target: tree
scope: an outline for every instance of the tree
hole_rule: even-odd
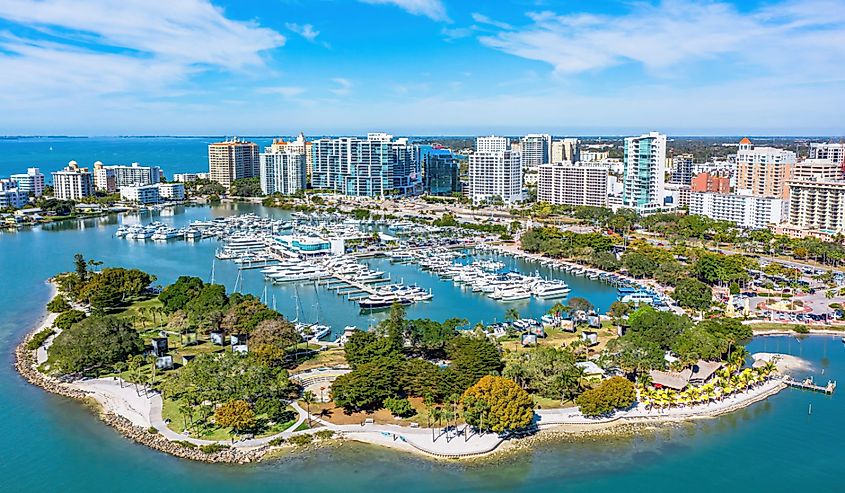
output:
[[[258,177],[253,177],[251,178],[241,178],[234,180],[230,188],[231,195],[241,197],[259,197],[264,195],[261,189],[260,182]]]
[[[590,301],[585,298],[581,297],[573,297],[568,300],[568,303],[571,311],[580,311],[589,312],[594,309],[594,305]]]
[[[617,323],[623,318],[630,313],[632,307],[628,304],[620,301],[614,301],[610,306],[608,313]]]
[[[496,375],[501,371],[503,366],[499,349],[497,345],[486,338],[477,338],[469,336],[459,336],[451,341],[447,350],[447,354],[451,361],[448,371],[452,376],[456,391],[461,392],[486,375]]]
[[[512,380],[502,377],[489,375],[483,377],[463,393],[461,400],[464,407],[464,415],[467,423],[480,429],[488,429],[498,433],[522,429],[530,425],[533,419],[533,401],[530,395]]]
[[[224,315],[220,326],[225,329],[228,333],[237,334],[251,334],[258,325],[264,321],[281,319],[281,315],[277,312],[269,308],[256,298],[252,297],[233,305]]]
[[[279,363],[284,357],[286,348],[294,345],[300,342],[302,338],[292,323],[282,318],[278,318],[261,321],[255,328],[250,335],[249,342],[252,350],[258,352],[263,352],[269,360]]]
[[[399,352],[393,343],[389,338],[380,336],[374,332],[355,331],[348,339],[344,347],[345,357],[350,366],[354,369],[359,365],[367,363],[377,358],[382,357],[398,356]]]
[[[607,415],[619,409],[624,409],[629,407],[636,401],[636,393],[633,382],[623,377],[611,377],[592,389],[586,391],[576,398],[576,403],[584,416],[594,417],[598,416]]]
[[[412,347],[429,359],[445,357],[445,351],[448,343],[457,336],[457,327],[463,326],[469,323],[464,319],[452,318],[442,323],[428,319],[418,319],[408,321],[406,327],[407,333],[407,337],[410,341]]]
[[[307,409],[308,420],[309,428],[312,423],[312,419],[310,411],[310,406],[316,402],[316,399],[314,393],[310,391],[305,391],[302,396],[302,401],[306,403]]]
[[[512,307],[506,310],[505,315],[505,319],[506,321],[510,321],[512,322],[520,319],[519,311]]]
[[[409,417],[415,415],[416,411],[412,406],[410,402],[407,398],[391,397],[385,400],[384,404],[385,408],[389,410],[393,416],[400,417]]]
[[[71,309],[70,305],[67,301],[63,295],[57,295],[48,303],[47,308],[50,312],[55,313],[62,313]]]
[[[255,415],[249,403],[243,400],[233,400],[224,404],[217,408],[214,414],[214,419],[216,424],[222,427],[228,427],[237,432],[252,429],[256,423]]]
[[[176,282],[164,288],[158,297],[163,305],[164,309],[168,314],[184,308],[191,300],[199,295],[205,285],[201,279],[197,277],[185,276],[180,276]]]
[[[78,322],[62,332],[56,337],[50,350],[50,354],[56,368],[65,373],[85,371],[105,367],[111,367],[114,363],[125,360],[131,355],[140,353],[143,349],[143,343],[137,331],[125,320],[110,316],[104,317],[91,317]]]
[[[338,377],[333,383],[331,389],[332,398],[336,405],[343,408],[348,412],[363,410],[369,411],[381,408],[384,402],[388,397],[395,396],[401,389],[400,370],[402,369],[401,360],[395,357],[379,356],[368,362],[359,364],[352,372]]]
[[[79,279],[84,282],[87,278],[88,271],[87,269],[88,265],[84,257],[81,253],[74,254],[74,260],[75,272]]]
[[[54,321],[54,326],[61,330],[67,330],[74,324],[81,321],[87,317],[84,312],[77,310],[69,310],[60,314]]]
[[[712,303],[712,290],[708,285],[694,278],[687,278],[682,280],[676,285],[673,296],[680,306],[697,310],[704,310],[710,307]]]

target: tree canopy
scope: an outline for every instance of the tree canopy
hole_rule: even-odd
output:
[[[465,422],[473,426],[498,433],[522,429],[530,425],[533,419],[533,401],[530,395],[512,380],[503,377],[488,375],[483,377],[465,391],[461,399],[464,409]]]
[[[612,377],[601,382],[597,387],[587,390],[576,398],[576,403],[583,415],[593,417],[607,415],[617,410],[630,407],[636,401],[636,392],[633,383],[624,377]]]
[[[143,343],[137,331],[125,320],[112,316],[92,317],[79,321],[61,332],[55,339],[50,349],[50,356],[54,367],[65,373],[79,372],[109,366],[117,362],[124,361],[131,355],[140,353],[143,349]]]

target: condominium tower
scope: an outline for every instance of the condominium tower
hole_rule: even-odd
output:
[[[459,172],[458,163],[450,149],[435,145],[416,145],[415,150],[415,160],[420,164],[423,177],[423,187],[426,192],[433,195],[448,195],[460,191]]]
[[[87,168],[80,168],[76,161],[70,161],[67,167],[60,171],[52,172],[54,193],[55,198],[62,200],[79,200],[94,194],[94,186],[93,177]]]
[[[607,205],[608,192],[607,187],[609,170],[607,166],[573,163],[566,161],[540,165],[537,187],[537,201],[558,205],[580,205],[602,207]]]
[[[551,136],[547,134],[530,134],[525,136],[520,140],[521,146],[521,159],[523,168],[534,167],[550,162],[550,157],[552,142]]]
[[[365,196],[408,195],[421,191],[421,175],[419,165],[415,160],[412,147],[405,138],[393,139],[392,135],[381,133],[369,133],[366,139],[355,137],[345,137],[330,139],[320,139],[312,142],[313,165],[312,187],[322,189],[328,189],[347,195]]]
[[[280,193],[286,195],[293,194],[306,188],[307,167],[305,154],[298,149],[283,147],[267,148],[264,153],[260,153],[260,183],[263,194],[269,194]]]
[[[789,193],[787,182],[792,176],[793,168],[798,158],[794,152],[782,149],[770,147],[755,147],[748,138],[744,138],[740,141],[736,159],[737,167],[736,189],[741,192],[746,192],[756,196],[761,196],[787,198]]]
[[[483,202],[498,199],[506,203],[511,203],[522,200],[522,169],[520,153],[509,150],[500,150],[498,151],[477,151],[469,156],[469,196],[475,202]],[[479,141],[477,148],[484,148]]]
[[[622,206],[637,210],[641,213],[647,213],[659,211],[663,206],[663,199],[665,182],[666,136],[657,132],[652,132],[638,137],[627,137],[624,142],[623,181]]]
[[[14,174],[10,175],[11,180],[17,183],[18,190],[22,193],[31,194],[35,197],[39,197],[43,194],[45,186],[45,178],[38,168],[28,168],[26,173]]]
[[[228,189],[236,179],[258,177],[260,174],[259,146],[255,143],[243,141],[236,137],[231,140],[211,144],[208,146],[209,176],[210,180],[217,182]]]

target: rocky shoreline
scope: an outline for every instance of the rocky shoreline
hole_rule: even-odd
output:
[[[235,463],[239,464],[255,462],[261,459],[270,447],[261,447],[247,451],[231,448],[211,453],[204,452],[198,448],[192,448],[169,440],[158,434],[133,424],[125,417],[104,411],[101,406],[97,406],[99,419],[114,428],[127,439],[180,458],[210,463]],[[29,383],[51,393],[89,403],[91,398],[88,393],[71,387],[37,370],[36,351],[26,348],[27,344],[39,328],[27,335],[15,349],[15,369]]]

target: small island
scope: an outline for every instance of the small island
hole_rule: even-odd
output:
[[[752,336],[750,327],[728,317],[695,321],[685,315],[617,302],[606,316],[592,315],[590,301],[576,297],[551,308],[544,330],[495,338],[483,325],[471,327],[459,314],[449,320],[407,319],[402,305],[393,305],[387,317],[369,332],[349,328],[334,344],[305,339],[295,324],[251,294],[227,293],[224,286],[185,276],[165,288],[152,287],[157,278],[140,270],[101,266],[77,253],[73,270],[50,279],[55,292],[44,321],[17,347],[17,370],[31,383],[58,394],[86,401],[98,408],[102,419],[132,440],[180,457],[211,462],[251,462],[317,443],[356,440],[439,458],[475,457],[513,446],[525,437],[554,430],[570,434],[583,434],[624,424],[652,424],[720,415],[762,400],[788,386],[778,355],[766,355],[747,365],[749,356],[742,344]],[[504,318],[518,321],[520,313],[509,308]]]

